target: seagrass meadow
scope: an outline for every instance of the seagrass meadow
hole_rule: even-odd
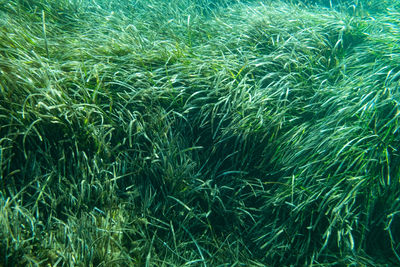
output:
[[[362,266],[400,266],[400,2],[380,0],[249,1],[209,0],[0,0],[0,266]]]

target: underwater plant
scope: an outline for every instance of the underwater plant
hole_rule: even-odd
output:
[[[124,1],[118,0],[0,1],[0,225],[0,266],[60,265],[73,266],[232,266],[236,265],[251,266],[391,266],[400,264],[399,133],[399,50],[400,24],[396,3],[387,1],[220,1],[153,0]]]

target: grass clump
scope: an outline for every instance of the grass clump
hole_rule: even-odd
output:
[[[338,3],[274,1],[200,1],[196,4],[184,0],[168,1],[19,1],[0,4],[0,177],[1,263],[5,266],[39,265],[120,266],[175,266],[192,265],[215,266],[245,265],[249,266],[338,265],[388,266],[399,264],[399,190],[398,83],[398,13],[390,6],[378,11],[370,1],[361,8],[361,2],[342,1]]]

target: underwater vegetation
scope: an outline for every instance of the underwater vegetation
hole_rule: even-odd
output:
[[[0,226],[0,266],[393,266],[400,265],[400,44],[400,19],[399,2],[374,0],[313,1],[145,0],[130,1],[116,0],[0,0]]]

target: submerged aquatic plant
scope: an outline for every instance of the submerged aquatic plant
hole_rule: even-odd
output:
[[[355,1],[301,1],[200,1],[196,4],[185,0],[117,1],[0,1],[0,178],[1,264],[6,265],[101,265],[110,266],[135,265],[176,266],[193,264],[205,266],[232,265],[262,266],[317,265],[364,265],[383,266],[399,264],[399,163],[398,46],[399,28],[398,13],[393,9],[376,10],[371,19],[372,1],[365,13],[349,12],[349,6]]]

